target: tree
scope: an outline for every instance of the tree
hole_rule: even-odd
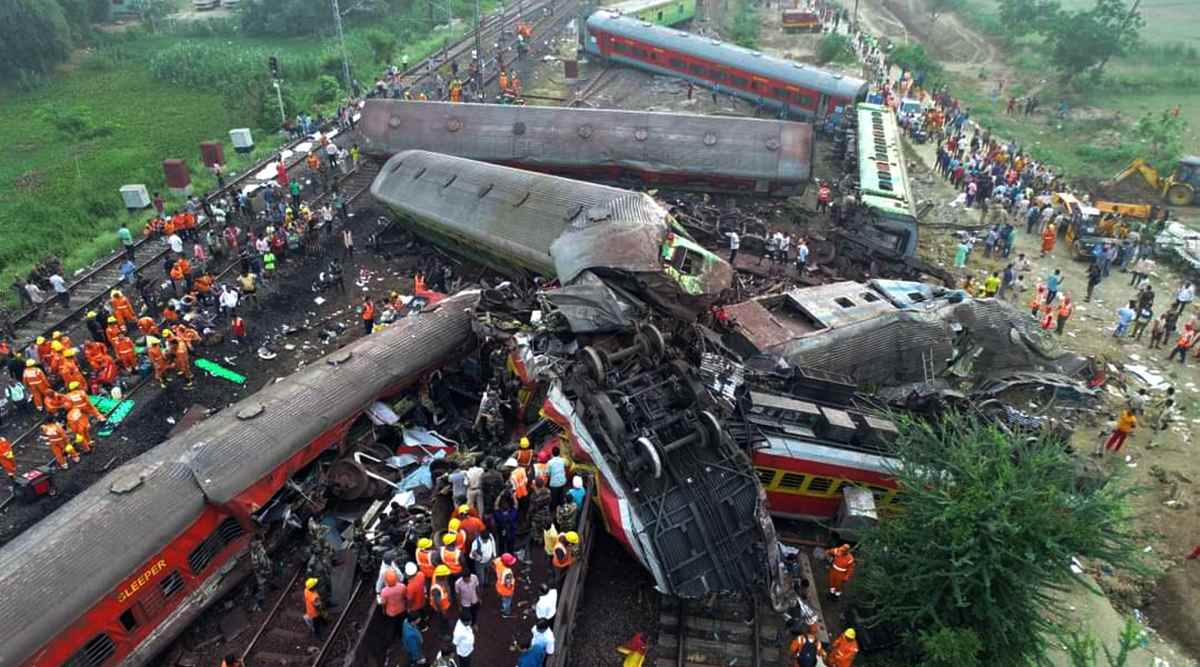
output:
[[[322,0],[257,0],[253,2],[241,2],[240,7],[242,28],[247,34],[258,35],[293,36],[313,34],[328,26],[332,20],[332,9],[329,2]]]
[[[1059,12],[1047,26],[1045,41],[1050,60],[1061,73],[1063,82],[1067,83],[1082,74],[1099,75],[1109,60],[1129,53],[1137,43],[1139,33],[1145,22],[1140,12],[1140,0],[1132,0],[1132,5],[1127,4],[1126,0],[1098,0],[1092,9],[1074,12]]]
[[[1022,667],[1042,655],[1055,618],[1062,611],[1052,592],[1063,589],[1075,577],[1069,566],[1073,557],[1114,567],[1142,568],[1125,501],[1129,492],[1107,478],[1081,483],[1076,460],[1048,435],[1032,438],[1014,437],[995,425],[967,415],[949,414],[932,424],[899,417],[900,433],[894,449],[899,462],[892,473],[898,484],[903,510],[888,516],[865,534],[860,546],[865,597],[874,610],[874,620],[935,633],[944,628],[973,632],[979,641],[979,664]]]
[[[816,59],[819,64],[825,64],[831,62],[854,62],[854,52],[848,38],[844,35],[836,33],[830,33],[823,36],[818,43],[816,55]]]
[[[965,0],[927,0],[927,10],[928,8],[931,23],[936,23],[943,13],[956,11],[962,9],[965,4]]]
[[[923,87],[929,87],[940,79],[944,71],[941,65],[934,60],[926,51],[922,45],[917,43],[912,43],[896,46],[888,55],[889,62],[913,73],[915,77],[922,82]]]
[[[1068,631],[1060,635],[1060,639],[1066,648],[1071,667],[1099,667],[1100,663],[1097,654],[1097,642],[1091,635],[1077,631]],[[1140,627],[1132,618],[1128,618],[1118,638],[1117,652],[1114,656],[1107,646],[1101,646],[1108,667],[1126,667],[1131,653],[1140,643],[1144,631]]]
[[[0,3],[0,78],[20,78],[48,73],[57,65],[67,60],[71,52],[71,29],[62,7],[54,0],[6,0]]]
[[[376,62],[382,64],[391,64],[398,45],[398,41],[396,35],[383,30],[372,30],[366,33],[366,37]]]
[[[1159,113],[1149,112],[1140,118],[1133,128],[1134,138],[1148,146],[1150,153],[1150,160],[1161,171],[1171,171],[1184,149],[1184,136],[1188,127],[1187,122],[1171,110],[1165,110]]]
[[[1043,32],[1054,22],[1061,11],[1059,0],[1007,0],[999,5],[999,17],[1009,39],[1018,39],[1027,35]]]

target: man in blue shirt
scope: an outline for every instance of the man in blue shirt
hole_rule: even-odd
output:
[[[403,622],[402,629],[402,643],[410,665],[423,665],[427,662],[423,654],[423,641],[421,633],[413,626],[411,615]]]
[[[584,488],[584,479],[578,475],[574,475],[572,482],[573,488],[568,493],[569,498],[577,505],[578,515],[581,516],[584,508],[584,504],[586,496],[586,492]]]
[[[551,507],[556,509],[563,501],[563,494],[566,488],[567,482],[567,469],[566,460],[561,456],[560,447],[554,447],[552,451],[552,456],[547,465],[547,469],[551,494]]]
[[[1113,333],[1114,337],[1123,337],[1128,330],[1130,324],[1136,315],[1136,302],[1131,300],[1128,304],[1117,311],[1118,316],[1118,320]]]
[[[543,667],[545,659],[545,645],[540,644],[534,644],[522,652],[517,661],[516,667]]]
[[[1046,295],[1045,304],[1051,304],[1054,302],[1061,287],[1063,279],[1060,269],[1055,269],[1054,273],[1047,277],[1046,282],[1047,291]]]

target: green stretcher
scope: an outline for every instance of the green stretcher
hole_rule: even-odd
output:
[[[195,365],[206,372],[210,375],[226,380],[239,385],[244,385],[246,381],[246,377],[207,359],[200,358],[195,361]]]
[[[129,399],[118,401],[106,396],[98,396],[92,395],[88,397],[93,405],[107,418],[97,429],[97,436],[102,437],[109,437],[130,413],[135,405],[133,401]]]

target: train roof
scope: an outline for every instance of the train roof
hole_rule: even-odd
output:
[[[227,504],[340,420],[355,414],[390,387],[434,367],[472,339],[471,313],[477,294],[470,292],[442,301],[430,311],[416,315],[334,352],[284,381],[274,383],[117,468],[0,549],[0,587],[6,599],[0,610],[0,664],[16,664],[50,641],[199,518],[206,504]],[[262,405],[262,413],[249,421],[238,416],[246,409]],[[285,477],[281,477],[270,493],[282,486]]]
[[[741,303],[725,306],[725,312],[735,320],[736,337],[749,346],[753,352],[763,354],[776,354],[797,339],[822,333],[879,317],[884,314],[894,312],[897,308],[865,284],[854,282],[840,282],[811,287],[797,288],[784,293],[759,297]]]
[[[491,162],[518,162],[533,167],[602,167],[614,165],[660,172],[706,174],[802,183],[810,179],[814,144],[811,124],[774,120],[628,110],[484,104],[468,104],[372,99],[365,103],[360,124],[367,153],[390,155],[401,150],[420,149]]]
[[[684,52],[775,80],[784,81],[833,96],[858,100],[865,97],[868,87],[867,82],[859,78],[829,71],[814,66],[772,56],[718,40],[671,28],[656,25],[600,8],[587,18],[588,31],[595,29],[619,36],[644,42],[672,51]]]
[[[646,194],[424,151],[408,150],[389,159],[371,186],[372,196],[401,213],[436,224],[443,235],[481,245],[519,261],[525,266],[568,282],[587,269],[600,268],[639,273],[658,272],[661,268],[660,247],[670,229],[671,219],[666,209]]]
[[[903,148],[900,142],[900,135],[893,110],[885,106],[865,103],[857,105],[857,115],[860,188],[863,202],[873,208],[900,215],[915,216],[915,210],[907,175]]]

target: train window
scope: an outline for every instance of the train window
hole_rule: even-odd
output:
[[[839,485],[837,481],[831,478],[823,477],[812,477],[806,489],[809,493],[823,495],[831,495],[835,489],[835,485]]]
[[[671,58],[668,62],[673,68],[681,70],[685,69],[685,63],[681,60],[675,58]]]
[[[790,98],[790,94],[787,90],[779,88],[772,88],[772,94],[777,98],[786,100]]]
[[[806,476],[798,473],[785,473],[779,481],[778,488],[783,489],[800,489],[803,485]]]
[[[169,598],[183,588],[184,583],[182,578],[178,571],[173,570],[160,582],[160,586],[163,598]]]
[[[629,48],[626,44],[619,42],[614,42],[613,49],[620,52],[628,52]]]
[[[742,77],[736,75],[732,75],[731,78],[734,85],[739,87],[744,88],[749,84],[748,80]]]
[[[864,292],[859,295],[863,300],[869,303],[873,303],[880,300],[878,296],[872,293],[868,292]]]
[[[720,81],[724,81],[727,79],[727,75],[723,70],[714,69],[709,71],[709,75],[713,80]]]
[[[696,252],[689,252],[687,248],[680,246],[675,247],[671,262],[674,267],[681,272],[688,275],[698,275],[700,270],[703,266],[703,258],[699,257]]]
[[[851,300],[845,297],[838,297],[834,299],[834,302],[842,308],[852,308],[856,305]]]
[[[120,615],[119,620],[122,626],[127,632],[135,629],[139,624],[133,612],[132,607]]]
[[[768,468],[756,468],[760,483],[763,487],[770,487],[774,480],[776,474],[776,470]]]
[[[634,56],[641,58],[646,58],[648,54],[646,51],[635,46],[632,50]]]
[[[64,667],[99,667],[115,654],[116,648],[114,643],[106,633],[101,633],[92,639],[67,661],[64,663]]]
[[[702,76],[705,75],[706,71],[704,67],[700,65],[694,63],[689,65],[688,69],[694,74]]]
[[[811,107],[813,104],[813,98],[808,96],[800,95],[798,97],[798,104],[803,107]]]
[[[200,575],[211,562],[224,546],[219,535],[214,532],[192,551],[188,557],[189,566],[193,575]]]

